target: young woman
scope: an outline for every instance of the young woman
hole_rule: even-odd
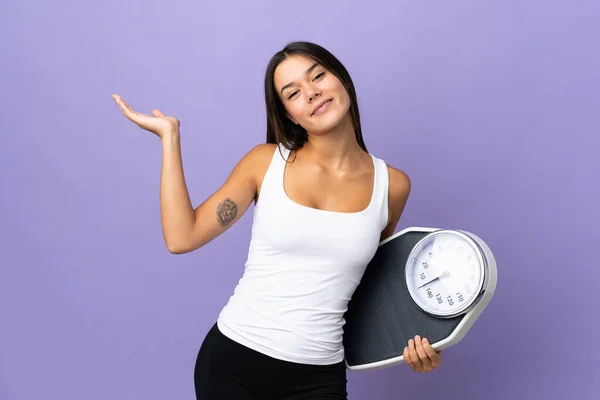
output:
[[[173,253],[191,252],[207,244],[234,224],[254,202],[254,222],[248,258],[243,276],[200,348],[195,367],[196,398],[204,400],[271,399],[346,399],[346,373],[342,335],[346,307],[380,241],[393,234],[410,192],[410,181],[406,174],[369,153],[363,140],[354,85],[345,67],[326,49],[311,43],[295,41],[274,55],[266,69],[265,88],[267,116],[267,143],[255,147],[240,160],[224,184],[197,208],[192,207],[183,172],[180,145],[179,120],[154,109],[150,116],[136,112],[117,95],[113,96],[125,116],[140,127],[157,135],[162,140],[163,158],[160,182],[160,200],[163,234],[168,250]],[[428,372],[440,365],[441,357],[426,340],[417,336],[407,343],[404,353],[408,365],[415,371]]]

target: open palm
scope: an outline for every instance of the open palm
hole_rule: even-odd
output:
[[[143,129],[151,132],[162,138],[169,133],[176,132],[179,130],[180,123],[178,119],[171,116],[167,116],[158,110],[154,109],[152,111],[152,115],[140,113],[136,111],[119,96],[115,94],[112,96],[115,101],[125,116],[130,120]]]

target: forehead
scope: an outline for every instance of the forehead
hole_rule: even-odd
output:
[[[296,55],[292,55],[280,63],[275,70],[274,75],[274,83],[277,90],[285,85],[295,81],[299,81],[304,78],[307,70],[317,62],[304,56]]]

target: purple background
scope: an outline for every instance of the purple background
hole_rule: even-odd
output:
[[[415,374],[406,365],[378,371],[348,373],[350,399],[600,399],[597,335],[598,321],[598,241],[600,58],[600,6],[594,1],[371,1],[367,2],[197,1],[3,1],[0,5],[1,220],[0,253],[0,400],[60,399],[193,399],[193,367],[198,347],[241,276],[249,245],[252,207],[233,228],[198,252],[179,256],[168,254],[161,235],[158,197],[161,148],[158,138],[125,120],[110,95],[117,92],[143,113],[154,107],[181,119],[184,168],[194,206],[217,189],[243,154],[266,137],[262,74],[271,55],[292,40],[312,40],[330,49],[351,71],[358,93],[368,150],[411,175],[414,190],[398,228],[425,226],[465,229],[478,234],[491,246],[498,260],[499,282],[495,297],[463,342],[445,353],[442,367],[431,374]]]

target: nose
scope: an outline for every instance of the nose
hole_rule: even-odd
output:
[[[314,87],[312,87],[308,93],[308,96],[309,102],[313,102],[314,100],[320,96],[321,92],[318,88]]]

